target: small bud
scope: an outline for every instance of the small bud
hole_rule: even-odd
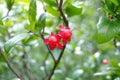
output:
[[[112,19],[113,17],[112,13],[111,15],[110,13],[108,16],[109,19]]]

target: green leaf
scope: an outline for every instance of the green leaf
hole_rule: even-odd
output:
[[[6,28],[5,28],[2,20],[0,20],[0,32],[2,35],[3,37],[6,33]]]
[[[120,76],[120,67],[108,67],[107,70],[112,72],[110,73],[114,75]]]
[[[98,43],[104,43],[109,41],[114,37],[120,33],[120,21],[118,19],[114,18],[115,19],[110,19],[104,16],[102,16],[99,20],[97,27],[98,29],[97,30],[97,34],[95,34],[95,37]]]
[[[118,67],[108,67],[107,70],[114,71],[120,71],[120,68]]]
[[[57,9],[57,8],[49,6],[46,6],[46,8],[47,12],[54,16],[58,16],[59,18],[60,14],[58,10]]]
[[[119,34],[117,35],[116,36],[117,40],[120,41],[120,34]]]
[[[13,26],[13,24],[14,24],[12,20],[6,19],[8,20],[4,21],[4,26],[7,28]]]
[[[112,13],[114,11],[114,7],[115,7],[114,3],[109,0],[105,0],[105,5],[107,6],[107,10],[108,8]]]
[[[64,0],[63,5],[64,10],[69,4],[73,4],[74,2],[74,0]]]
[[[44,13],[42,14],[41,14],[35,25],[35,28],[37,32],[40,32],[43,27],[45,27],[46,14]]]
[[[25,45],[29,45],[29,46],[33,43],[31,42],[35,42],[34,41],[39,39],[40,38],[34,35],[30,35],[29,38],[26,39],[21,42]],[[32,44],[32,46],[33,46],[33,45]]]
[[[14,0],[5,0],[7,5],[8,10],[10,11],[11,10],[14,3]]]
[[[102,76],[103,74],[103,76],[111,74],[111,72],[98,72],[93,75],[95,76]]]
[[[118,64],[118,62],[117,61],[112,59],[111,61],[110,59],[110,66],[115,67],[119,67]]]
[[[119,4],[117,0],[111,0],[117,7]]]
[[[56,0],[44,0],[45,3],[51,6],[57,6],[56,2],[54,1]]]
[[[73,0],[64,0],[64,3],[67,3],[71,4],[75,1]]]
[[[0,25],[3,25],[3,23],[1,19],[0,21]]]
[[[20,34],[14,37],[7,41],[4,45],[4,49],[6,53],[9,53],[10,49],[14,46],[16,45],[14,44],[16,44],[24,39],[29,36],[28,33],[24,33]]]
[[[36,18],[36,0],[30,0],[29,10],[28,14],[29,12],[29,16],[27,17],[29,17],[29,21],[31,26],[30,27],[31,30],[34,29],[34,26]]]
[[[75,6],[70,4],[70,5],[67,6],[65,10],[65,11],[69,17],[77,15],[80,15],[82,11],[82,8],[78,7]]]
[[[29,3],[29,0],[16,0],[16,2],[18,2]]]

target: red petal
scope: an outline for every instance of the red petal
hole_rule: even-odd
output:
[[[68,42],[64,39],[62,40],[64,45]]]
[[[62,49],[62,45],[58,43],[56,46],[58,49]]]
[[[71,38],[68,38],[67,41],[70,42],[71,40]]]
[[[56,46],[50,45],[49,46],[50,50],[53,50],[55,47]]]
[[[61,24],[59,27],[60,31],[63,31],[64,29],[64,28]]]
[[[60,34],[58,34],[54,37],[56,37],[59,42],[62,37]]]
[[[47,44],[49,44],[49,39],[47,37],[45,40],[44,38],[44,42]]]
[[[50,36],[55,36],[55,35],[52,31]]]

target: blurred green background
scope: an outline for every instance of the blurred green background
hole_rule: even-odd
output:
[[[52,78],[52,80],[119,80],[120,73],[119,65],[120,67],[119,58],[120,54],[119,53],[119,49],[116,49],[112,40],[108,42],[103,44],[99,44],[95,41],[94,36],[96,34],[97,24],[99,19],[102,15],[101,6],[102,8],[101,0],[64,0],[63,9],[65,13],[68,17],[67,18],[69,22],[69,25],[73,32],[72,39],[70,43],[68,43],[63,56]],[[36,80],[42,80],[42,78],[46,76],[47,73],[48,75],[53,66],[53,61],[50,55],[46,58],[47,54],[48,56],[48,51],[46,47],[41,38],[31,33],[29,33],[31,37],[26,37],[25,39],[20,42],[19,42],[11,49],[9,53],[6,53],[6,55],[12,64],[12,65],[15,69],[23,74],[25,78],[25,80],[29,80],[29,76]],[[28,19],[29,12],[28,14],[29,6],[29,0],[15,0],[15,1],[10,10],[7,6],[7,1],[12,1],[10,0],[0,0],[0,47],[4,48],[3,47],[6,41],[7,41],[13,37],[20,34],[29,32],[30,28],[29,17]],[[47,13],[46,11],[46,15],[45,37],[46,37],[52,32],[57,32],[58,30],[58,26],[63,23],[62,17],[61,19],[58,9],[56,7],[55,0],[44,0],[45,2]],[[1,55],[0,58],[0,80],[19,80],[10,70],[4,60],[3,59]],[[37,6],[37,12],[36,19],[38,19],[41,14],[44,13],[43,6],[41,2],[41,0],[36,0]],[[56,49],[52,51],[56,59],[58,57],[60,50]],[[75,10],[71,10],[70,6],[71,4],[75,6]],[[104,64],[103,62],[104,58],[108,60],[108,64]],[[41,31],[35,31],[38,35]],[[111,69],[111,67],[115,67],[114,66],[118,68]],[[118,41],[117,45],[120,46],[120,44]],[[27,62],[27,68],[26,67],[25,62]],[[7,17],[7,11],[9,13]],[[28,70],[27,69],[31,69],[27,72]],[[6,17],[4,18],[3,18],[5,15]]]

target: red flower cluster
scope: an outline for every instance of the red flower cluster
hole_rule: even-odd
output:
[[[52,50],[55,48],[62,49],[62,46],[66,44],[66,43],[71,41],[72,31],[71,32],[70,28],[66,27],[68,28],[63,28],[65,27],[61,25],[59,26],[60,32],[58,34],[54,34],[52,31],[51,34],[49,38],[45,38],[44,41],[49,47],[51,51]],[[60,42],[61,42],[61,43],[60,44]]]
[[[62,49],[62,45],[58,42],[60,42],[60,36],[56,34],[52,33],[51,33],[50,37],[45,39],[44,38],[44,42],[48,45],[49,45],[50,50],[53,50],[55,48]]]

